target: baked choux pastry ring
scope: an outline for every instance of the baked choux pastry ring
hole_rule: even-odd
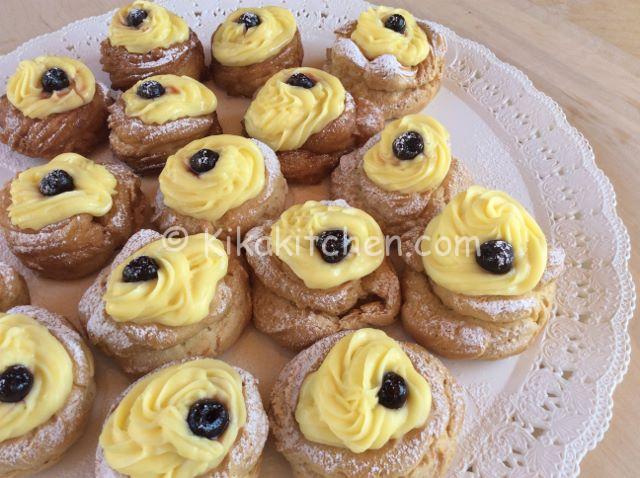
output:
[[[212,35],[212,55],[211,72],[214,81],[230,95],[251,97],[270,77],[281,70],[301,66],[303,58],[303,48],[299,32],[293,14],[285,8],[274,6],[268,6],[260,8],[241,8],[231,13]]]
[[[147,214],[147,202],[140,188],[140,179],[127,167],[118,163],[98,164],[76,153],[66,153],[58,156],[45,165],[33,167],[20,173],[0,191],[0,228],[12,253],[26,266],[49,278],[58,279],[70,279],[83,277],[99,270],[110,260],[112,256],[144,222]]]
[[[239,136],[222,134],[206,137],[190,143],[168,158],[167,162],[159,177],[159,187],[155,203],[154,223],[158,231],[165,231],[179,226],[189,234],[207,232],[223,239],[229,237],[238,243],[248,230],[268,220],[277,218],[284,209],[288,187],[286,181],[282,175],[277,157],[269,147],[259,141]]]
[[[124,92],[118,100],[110,107],[109,126],[111,130],[109,138],[111,149],[116,156],[137,172],[147,172],[160,169],[164,166],[166,159],[182,147],[194,140],[210,135],[223,133],[216,113],[217,99],[214,93],[203,84],[187,76],[157,75],[140,81]]]
[[[94,75],[82,62],[68,57],[48,56],[41,56],[30,60],[21,61],[16,72],[8,80],[6,94],[0,98],[0,141],[8,145],[13,150],[31,157],[50,159],[61,153],[72,152],[87,154],[107,138],[107,108],[112,102],[104,86],[96,82]]]
[[[396,341],[380,330],[362,329],[354,332],[342,332],[323,339],[297,355],[281,372],[272,392],[269,415],[276,447],[291,464],[294,476],[299,478],[358,477],[381,477],[434,478],[444,476],[456,449],[458,434],[461,430],[464,412],[464,400],[461,388],[441,362],[416,344]]]
[[[317,183],[337,165],[340,157],[364,142],[384,126],[381,112],[368,101],[355,101],[335,76],[318,69],[307,67],[300,67],[280,71],[274,75],[258,90],[243,119],[243,125],[247,135],[261,141],[277,152],[283,174],[288,180],[306,183]]]
[[[112,89],[125,90],[142,80],[152,76],[168,74],[191,77],[200,80],[205,70],[204,51],[200,41],[184,20],[157,4],[144,0],[136,0],[130,4],[116,11],[109,27],[108,38],[101,43],[101,61],[104,71],[110,75]]]
[[[402,318],[404,326],[417,342],[434,352],[446,357],[476,359],[498,359],[522,352],[544,328],[550,317],[555,300],[556,282],[563,269],[564,252],[560,248],[548,247],[546,237],[538,224],[522,205],[504,192],[473,186],[457,196],[427,225],[415,255],[403,255],[408,263],[402,278],[403,297]]]
[[[342,157],[331,178],[331,193],[333,197],[345,199],[348,203],[366,211],[374,217],[386,235],[400,236],[413,229],[421,235],[427,223],[436,214],[459,192],[465,190],[471,183],[469,174],[463,164],[452,156],[449,143],[449,133],[435,118],[415,113],[389,123],[381,133],[373,137],[362,147]]]
[[[262,452],[268,436],[268,420],[261,401],[256,379],[248,372],[215,359],[198,358],[170,363],[135,381],[113,405],[100,434],[95,471],[96,478],[154,478],[177,477],[218,478],[222,477],[257,478],[260,471]]]
[[[381,108],[386,119],[395,118],[422,110],[439,90],[445,62],[446,43],[443,36],[426,23],[416,21],[412,14],[403,9],[380,6],[370,8],[362,13],[357,20],[348,23],[336,31],[337,39],[331,48],[327,50],[327,70],[341,79],[346,88],[357,98],[364,98]]]
[[[112,264],[104,269],[82,297],[79,306],[80,317],[90,341],[114,359],[125,372],[132,374],[146,373],[168,362],[196,356],[218,356],[237,341],[251,317],[251,301],[247,274],[234,247],[227,251],[223,242],[208,234],[197,234],[173,240],[151,230],[142,230],[130,238]]]
[[[64,317],[38,307],[22,306],[13,308],[4,313],[0,312],[0,477],[15,478],[30,476],[55,464],[83,433],[92,408],[95,392],[93,356],[86,344]]]
[[[259,330],[271,336],[284,347],[299,350],[324,337],[343,330],[356,329],[372,325],[383,326],[394,322],[400,306],[399,283],[395,272],[385,253],[385,239],[379,227],[372,217],[342,201],[309,201],[293,206],[284,212],[278,220],[255,228],[247,233],[244,243],[253,276],[254,323]]]

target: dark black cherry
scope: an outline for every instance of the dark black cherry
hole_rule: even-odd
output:
[[[408,399],[409,391],[405,379],[399,375],[393,372],[386,372],[383,377],[382,383],[378,392],[378,402],[383,406],[390,409],[399,409],[403,407]]]
[[[235,23],[244,24],[245,28],[247,29],[258,26],[261,22],[260,17],[256,14],[252,12],[245,12],[240,15]]]
[[[384,26],[389,29],[401,34],[405,33],[406,25],[406,20],[402,15],[398,14],[391,14],[385,21]]]
[[[315,245],[321,256],[324,261],[330,264],[334,264],[339,262],[346,258],[350,251],[351,247],[351,240],[346,232],[340,229],[322,231],[315,239]]]
[[[225,405],[218,401],[211,399],[203,399],[194,403],[190,408],[187,418],[187,423],[193,434],[212,440],[221,436],[227,428],[230,420],[229,414]]]
[[[310,89],[317,83],[312,79],[302,73],[295,73],[287,79],[286,83],[292,86],[301,87],[306,89]]]
[[[424,152],[424,143],[422,135],[414,131],[408,131],[403,133],[394,140],[392,146],[393,152],[396,157],[401,160],[411,160]]]
[[[56,169],[49,172],[40,180],[39,187],[39,191],[46,196],[54,196],[66,192],[74,190],[74,181],[71,175],[70,175],[65,171],[60,169]]]
[[[126,24],[131,27],[137,27],[142,24],[143,21],[147,18],[148,14],[146,10],[140,9],[131,9],[128,13],[126,19]]]
[[[0,402],[5,403],[16,403],[22,401],[28,395],[32,388],[34,380],[32,372],[26,367],[22,365],[12,365],[3,371],[0,375]]]
[[[137,89],[137,95],[142,98],[147,99],[154,99],[164,95],[166,91],[164,87],[158,82],[153,80],[142,82]]]
[[[69,87],[70,83],[68,76],[64,70],[57,67],[46,70],[42,76],[41,81],[42,86],[44,91],[50,93],[54,91],[58,91]]]
[[[139,282],[157,279],[158,275],[159,265],[153,258],[146,256],[139,256],[128,263],[123,270],[122,277],[124,282]]]
[[[514,262],[514,250],[511,244],[503,240],[491,240],[481,244],[476,254],[476,261],[482,268],[494,274],[506,274],[513,268]]]
[[[197,151],[189,160],[189,164],[190,168],[193,172],[197,174],[201,174],[211,170],[214,168],[219,158],[219,153],[209,149],[204,149]]]

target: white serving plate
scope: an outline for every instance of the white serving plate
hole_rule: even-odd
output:
[[[580,459],[599,442],[611,419],[612,392],[628,367],[630,348],[627,326],[635,306],[635,292],[627,265],[630,247],[628,235],[615,210],[615,197],[611,184],[594,162],[594,153],[584,137],[568,123],[564,114],[555,102],[537,90],[522,72],[496,58],[486,47],[457,36],[451,29],[435,25],[446,37],[448,45],[446,72],[441,91],[425,111],[437,118],[450,130],[454,154],[469,166],[478,183],[506,190],[532,210],[551,241],[561,244],[567,253],[566,272],[559,282],[557,310],[544,335],[525,354],[496,362],[445,361],[466,390],[467,413],[458,453],[449,475],[459,477],[530,476],[578,476]],[[111,13],[79,21],[28,42],[0,59],[0,84],[5,85],[20,60],[44,54],[69,55],[83,60],[103,83],[109,83],[99,64],[99,44],[105,36]],[[109,360],[96,351],[98,393],[87,433],[58,464],[37,477],[83,478],[93,476],[94,454],[100,428],[110,403],[130,381]],[[281,1],[296,14],[305,49],[304,65],[321,66],[336,27],[354,17],[368,5],[361,0]],[[239,341],[222,358],[257,375],[265,404],[279,369],[293,356],[250,326]],[[230,0],[159,1],[184,18],[196,32],[208,51],[212,31],[237,6],[264,3]],[[68,282],[44,281],[20,266],[29,283],[34,303],[61,313],[77,322],[77,301],[92,279]],[[239,123],[248,101],[229,98],[218,89],[218,113],[226,133],[240,133]],[[19,170],[40,163],[15,153],[0,143],[0,181],[7,181]],[[288,477],[292,472],[271,443],[267,444],[261,477]],[[290,201],[326,197],[326,185],[293,188]],[[1,240],[0,258],[18,265]],[[406,337],[398,325],[388,329],[396,338]],[[147,193],[153,193],[155,180],[144,180]],[[95,156],[109,158],[107,147]]]

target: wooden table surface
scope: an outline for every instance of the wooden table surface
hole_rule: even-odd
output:
[[[419,17],[428,18],[449,26],[461,35],[486,45],[501,59],[522,69],[538,88],[556,100],[563,108],[572,124],[584,134],[594,148],[598,164],[613,182],[618,198],[618,210],[630,232],[634,246],[640,236],[640,147],[640,1],[635,0],[437,0],[386,0],[387,4],[404,6]],[[613,422],[603,441],[583,460],[581,477],[589,478],[638,476],[640,472],[640,450],[637,435],[640,424],[640,355],[635,353],[624,381],[616,390]],[[75,20],[105,12],[127,2],[122,0],[1,0],[0,33],[0,54],[5,54],[32,37],[55,30]],[[631,267],[636,280],[640,280],[640,257],[637,249],[632,249]],[[637,349],[640,333],[640,324],[636,318],[631,325],[632,347]]]

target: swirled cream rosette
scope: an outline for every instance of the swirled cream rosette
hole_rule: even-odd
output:
[[[347,448],[354,453],[380,449],[391,439],[399,439],[409,431],[424,425],[429,415],[431,404],[431,392],[429,384],[416,370],[401,346],[382,331],[373,329],[362,329],[340,339],[331,349],[317,371],[307,376],[302,384],[295,413],[295,417],[304,436],[310,441],[336,447]],[[408,396],[406,403],[400,409],[390,409],[380,405],[377,395],[383,380],[383,375],[388,372],[394,372],[403,378],[407,384]]]
[[[292,13],[285,8],[274,6],[269,6],[261,8],[241,8],[235,11],[226,19],[213,36],[212,48],[213,55],[218,62],[226,66],[245,66],[259,63],[279,53],[293,38],[297,29],[295,19]],[[238,22],[239,17],[246,13],[254,13],[261,22],[255,27],[247,28],[242,22]]]
[[[386,54],[393,55],[402,65],[412,67],[420,63],[428,56],[430,49],[428,38],[411,13],[403,9],[381,6],[370,8],[359,15],[356,27],[350,37],[370,60]],[[393,14],[401,15],[407,23],[403,34],[385,27],[385,20]]]
[[[156,48],[167,48],[175,44],[185,42],[189,37],[189,27],[181,18],[157,4],[143,0],[138,0],[118,10],[115,14],[109,27],[108,37],[111,45],[124,47],[128,52],[142,54],[147,53]],[[134,9],[146,11],[146,16],[139,26],[129,26],[127,20],[128,13]]]
[[[100,436],[99,442],[106,460],[111,468],[131,478],[189,478],[202,476],[219,465],[225,458],[247,420],[247,412],[244,399],[242,379],[235,369],[222,361],[211,359],[199,359],[163,368],[146,376],[137,382],[129,389],[108,419]],[[213,399],[225,405],[229,415],[229,423],[223,434],[215,440],[197,436],[191,432],[187,423],[187,416],[192,405],[202,399]]]
[[[104,299],[106,312],[117,322],[129,322],[137,324],[159,324],[169,326],[182,326],[199,322],[208,315],[211,302],[215,296],[217,284],[227,273],[229,259],[222,242],[207,234],[196,234],[185,238],[174,245],[163,238],[146,245],[114,269],[110,274]],[[151,257],[159,265],[156,279],[137,282],[125,282],[123,278],[124,268],[134,259],[141,256]]]
[[[504,192],[486,189],[480,186],[471,186],[468,190],[457,195],[427,226],[421,243],[422,259],[427,275],[437,284],[451,291],[471,296],[486,295],[502,295],[511,296],[523,294],[534,289],[542,277],[547,263],[547,242],[543,232],[535,220],[521,204]],[[478,265],[476,259],[476,250],[485,241],[500,239],[510,243],[514,251],[514,266],[507,274],[491,274]]]
[[[19,63],[17,70],[9,79],[6,92],[9,102],[29,118],[38,119],[44,119],[54,114],[66,112],[80,107],[89,103],[93,100],[96,90],[96,81],[92,72],[81,62],[72,58],[55,56],[41,56],[30,60],[24,60]],[[42,83],[43,74],[48,70],[54,68],[58,68],[64,71],[69,81],[69,87],[49,93],[44,91]]]
[[[306,286],[313,289],[328,289],[365,276],[376,270],[383,263],[385,251],[384,237],[378,225],[373,218],[363,211],[349,206],[343,202],[326,203],[314,201],[307,202],[293,206],[284,212],[272,226],[270,236],[271,246],[277,257],[290,267]],[[352,243],[349,254],[340,262],[331,264],[324,261],[315,245],[315,239],[320,233],[331,230],[344,230]]]
[[[265,143],[275,151],[299,150],[312,135],[321,131],[328,124],[340,116],[345,109],[346,91],[338,78],[321,70],[308,67],[300,67],[280,71],[269,79],[256,95],[244,116],[244,125],[248,135]],[[289,85],[287,81],[292,75],[302,73],[316,83],[310,88]]]

